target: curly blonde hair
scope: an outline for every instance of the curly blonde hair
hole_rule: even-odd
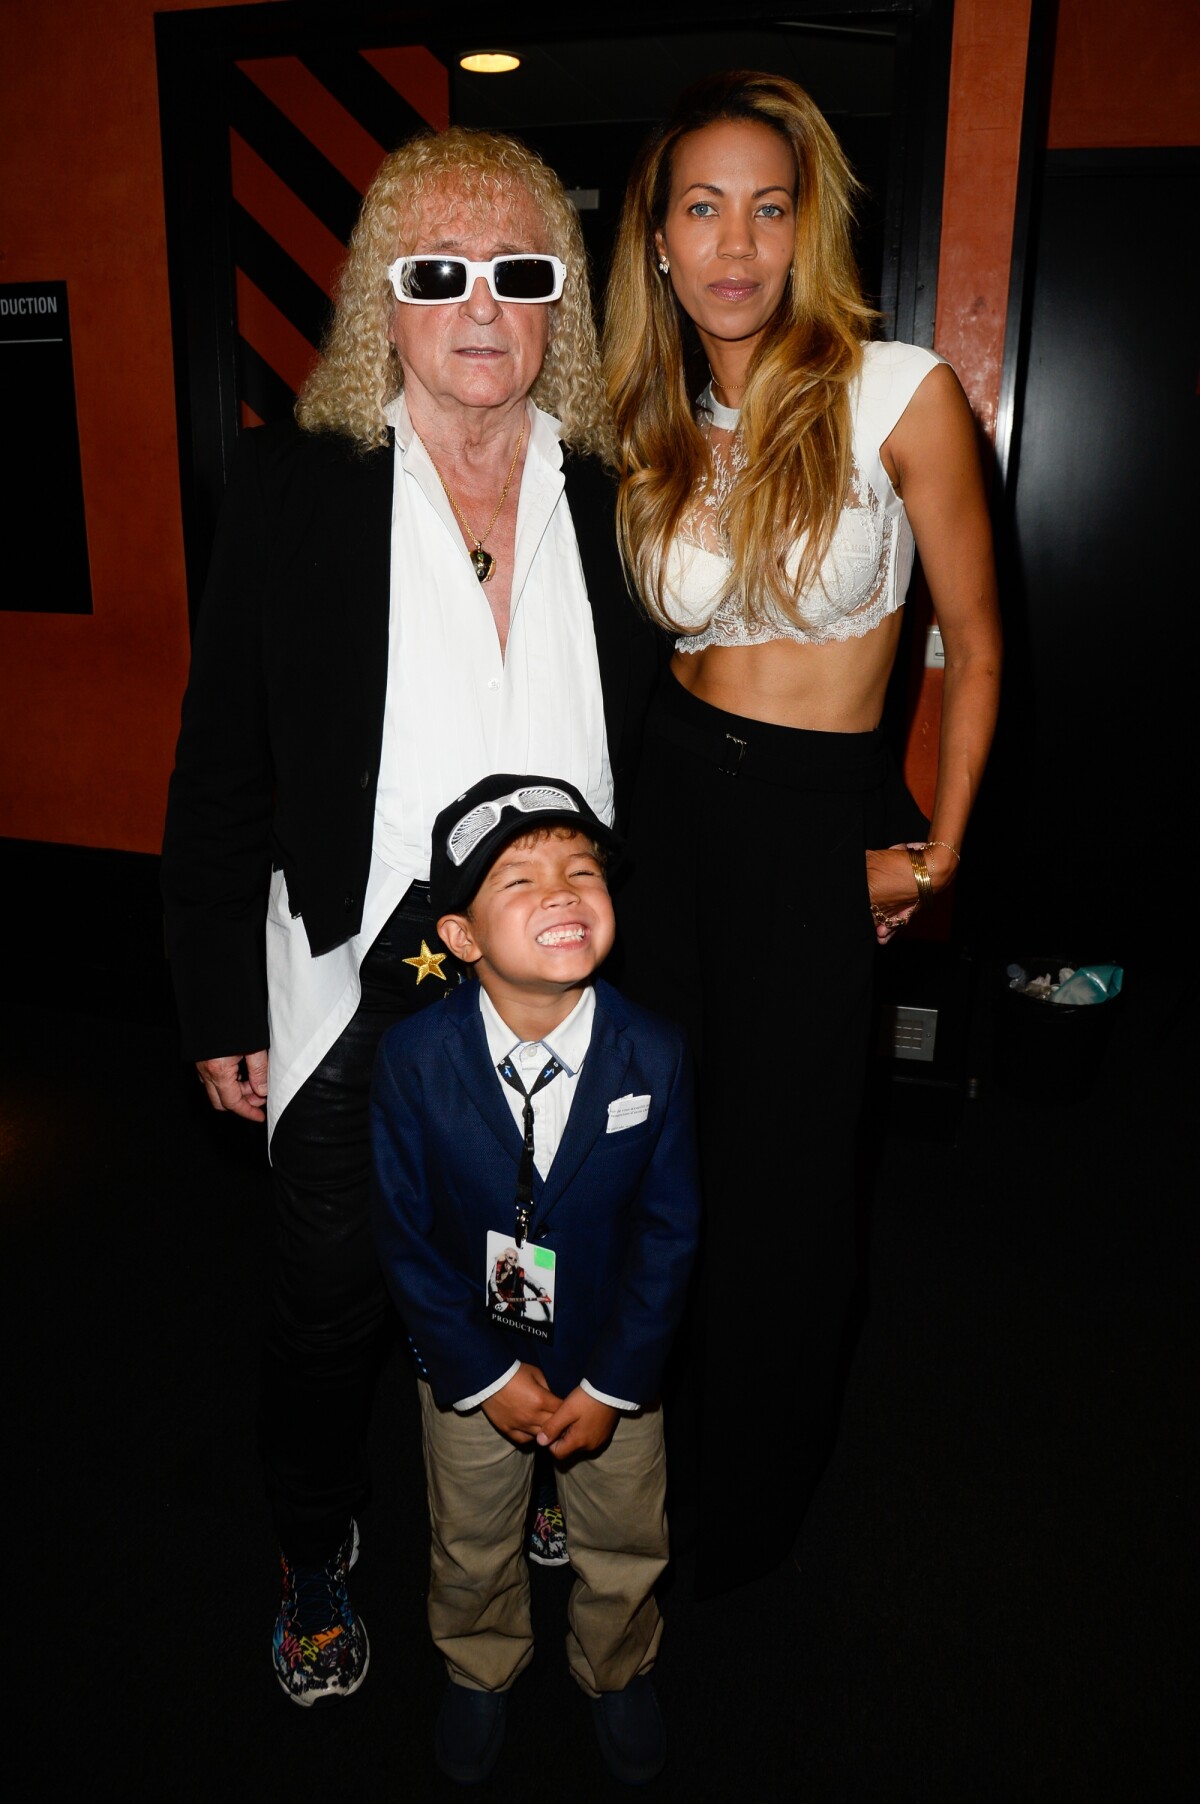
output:
[[[795,244],[788,287],[751,358],[740,417],[747,466],[736,479],[722,518],[733,566],[725,594],[736,597],[747,621],[754,624],[773,609],[803,628],[798,598],[816,583],[849,489],[852,463],[850,386],[862,367],[862,342],[876,316],[863,300],[851,241],[852,201],[859,187],[831,127],[804,89],[780,75],[735,70],[708,77],[682,93],[671,117],[645,145],[629,182],[612,262],[606,301],[605,368],[615,423],[620,490],[617,521],[622,553],[644,606],[662,624],[674,627],[662,594],[667,550],[709,469],[709,449],[695,419],[688,375],[699,342],[669,283],[658,274],[655,234],[667,218],[675,147],[684,136],[721,120],[763,124],[789,142],[797,169]]]
[[[396,301],[386,272],[395,258],[416,248],[428,204],[449,197],[455,207],[489,218],[513,194],[527,195],[541,217],[545,241],[534,248],[559,256],[568,270],[561,299],[551,304],[547,355],[530,395],[535,403],[561,420],[565,444],[611,459],[611,432],[600,367],[586,251],[577,215],[557,175],[528,147],[506,134],[455,126],[443,132],[421,131],[385,158],[367,190],[336,283],[336,307],[318,361],[297,397],[294,416],[303,430],[340,433],[367,450],[388,442],[384,409],[401,391],[404,376],[388,331]]]

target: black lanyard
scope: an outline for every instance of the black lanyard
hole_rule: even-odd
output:
[[[518,1171],[515,1203],[516,1213],[515,1243],[518,1249],[523,1245],[532,1213],[532,1188],[534,1165],[534,1120],[532,1098],[549,1084],[565,1067],[552,1053],[528,1091],[524,1085],[511,1058],[507,1057],[496,1066],[501,1078],[523,1097],[523,1145]]]

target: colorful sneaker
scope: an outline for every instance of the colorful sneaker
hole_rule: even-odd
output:
[[[526,1549],[529,1559],[543,1566],[558,1566],[569,1563],[564,1516],[561,1507],[554,1503],[537,1506],[534,1512]]]
[[[283,1597],[273,1636],[273,1662],[277,1679],[291,1701],[306,1707],[325,1700],[348,1696],[363,1683],[369,1662],[369,1647],[364,1624],[355,1614],[348,1595],[348,1574],[358,1555],[358,1529],[354,1522],[336,1557],[323,1566],[292,1565],[282,1551]]]

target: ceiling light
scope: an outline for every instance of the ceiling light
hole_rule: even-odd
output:
[[[494,50],[466,53],[459,58],[461,68],[469,72],[476,73],[499,73],[512,71],[520,66],[520,58],[509,52]]]

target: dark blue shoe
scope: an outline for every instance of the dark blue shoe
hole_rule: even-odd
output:
[[[444,1697],[435,1728],[435,1756],[438,1767],[449,1778],[461,1784],[479,1784],[487,1778],[497,1763],[504,1741],[507,1711],[507,1693],[472,1690],[451,1682]]]
[[[640,1675],[622,1690],[602,1694],[591,1702],[594,1725],[602,1755],[612,1775],[625,1784],[638,1785],[650,1782],[662,1771],[666,1760],[665,1731],[654,1690],[649,1675]]]

